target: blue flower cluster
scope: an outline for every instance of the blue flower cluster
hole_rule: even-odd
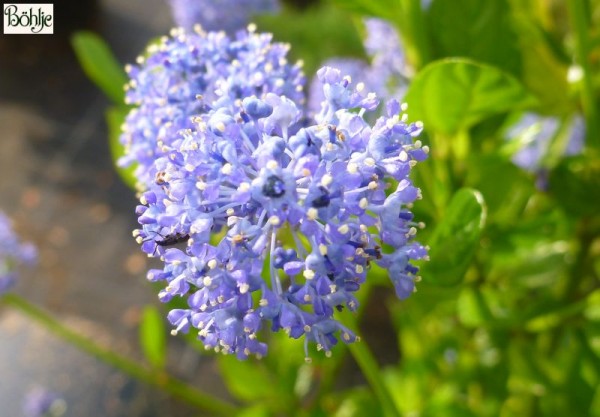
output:
[[[296,83],[284,78],[283,85],[264,83],[292,93],[245,88],[236,77],[241,94],[231,95],[228,88],[210,100],[207,85],[201,85],[204,97],[196,100],[200,109],[186,128],[169,138],[161,137],[161,152],[154,155],[155,178],[141,197],[137,212],[140,227],[133,234],[149,256],[161,256],[165,268],[149,270],[148,280],[165,284],[158,297],[165,303],[177,296],[187,298],[188,308],[172,310],[168,316],[175,333],[195,330],[206,348],[242,357],[266,355],[267,345],[258,338],[260,329],[283,330],[292,338],[304,337],[305,347],[312,341],[328,355],[339,338],[350,343],[357,337],[333,317],[335,310],[356,310],[358,304],[354,294],[366,280],[370,265],[376,264],[387,270],[399,298],[404,299],[414,291],[418,270],[410,261],[427,258],[427,249],[414,240],[418,228],[424,225],[414,221],[410,208],[422,196],[409,177],[412,168],[427,157],[428,148],[415,139],[423,129],[420,123],[407,124],[401,113],[406,109],[393,99],[387,103],[387,113],[371,125],[364,117],[379,106],[378,98],[361,83],[353,83],[338,70],[327,66],[317,72],[324,99],[313,122],[304,113]],[[179,88],[191,98],[197,87],[185,84],[178,74]],[[240,66],[257,64],[241,60],[233,65],[236,73],[245,73]],[[270,72],[261,54],[264,81]],[[297,79],[300,75],[294,67],[283,67]],[[212,46],[212,33],[202,38]],[[147,101],[140,90],[141,107]]]
[[[122,167],[137,163],[136,174],[140,188],[144,189],[154,182],[156,174],[153,164],[156,159],[163,156],[180,130],[192,128],[191,116],[206,112],[215,101],[222,99],[234,101],[253,95],[263,97],[269,93],[284,95],[300,104],[304,102],[304,77],[300,64],[292,65],[285,59],[290,45],[271,42],[272,34],[255,34],[252,24],[247,31],[239,31],[233,39],[222,32],[204,32],[199,28],[194,32],[188,33],[181,29],[174,29],[171,35],[148,47],[145,56],[139,56],[137,65],[130,65],[125,68],[131,80],[126,86],[126,103],[135,106],[127,117],[120,140],[125,148],[125,156],[119,162]]]
[[[224,30],[230,34],[244,27],[253,15],[265,13],[273,13],[279,10],[279,5],[277,0],[169,0],[174,19],[177,24],[187,30],[192,30],[197,23],[207,30],[212,31]]]
[[[385,20],[377,18],[365,18],[364,23],[366,35],[364,42],[364,47],[370,63],[357,58],[333,58],[326,61],[324,65],[337,68],[356,79],[360,79],[365,85],[367,90],[375,92],[378,96],[384,99],[399,98],[403,97],[408,84],[407,80],[408,70],[401,41],[395,28]],[[310,86],[309,91],[308,110],[314,113],[318,113],[323,99],[323,94],[320,82],[315,78]]]
[[[8,291],[14,284],[16,279],[16,269],[17,265],[22,264],[30,265],[34,263],[36,258],[36,251],[33,245],[26,243],[21,243],[12,229],[10,220],[4,214],[0,212],[0,295]]]

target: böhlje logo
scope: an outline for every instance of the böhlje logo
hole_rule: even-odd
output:
[[[53,34],[53,26],[54,22],[53,13],[53,4],[25,4],[5,3],[3,7],[4,34]]]

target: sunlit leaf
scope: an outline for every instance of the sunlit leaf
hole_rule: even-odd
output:
[[[141,347],[146,358],[153,367],[160,368],[164,367],[166,360],[166,329],[164,323],[164,318],[157,308],[149,305],[144,308],[141,321],[139,334]]]
[[[128,80],[122,66],[114,56],[110,48],[102,38],[93,32],[85,31],[75,32],[71,39],[71,42],[81,66],[86,74],[114,103],[119,105],[124,103],[124,86]]]
[[[120,177],[126,185],[135,190],[136,179],[134,173],[136,166],[135,164],[125,168],[119,166],[117,162],[124,154],[124,148],[119,140],[121,133],[121,127],[129,111],[129,109],[125,107],[118,107],[114,106],[107,109],[106,113],[106,117],[108,128],[110,151],[114,166]]]
[[[415,77],[408,90],[405,100],[408,104],[408,113],[411,120],[421,120],[427,130],[446,135],[452,135],[461,130],[467,129],[482,120],[493,115],[516,109],[529,107],[536,104],[535,100],[514,77],[497,68],[464,59],[453,58],[434,62],[426,67]]]

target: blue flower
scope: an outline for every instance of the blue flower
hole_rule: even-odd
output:
[[[24,398],[23,407],[23,411],[26,417],[58,417],[63,415],[66,410],[66,402],[57,394],[40,387],[36,387],[28,392]]]
[[[530,172],[538,172],[542,167],[543,159],[548,152],[551,144],[554,140],[564,138],[563,155],[567,156],[580,154],[583,148],[585,136],[585,123],[580,115],[573,116],[565,125],[564,129],[561,129],[561,124],[559,119],[555,117],[546,117],[533,113],[524,113],[507,131],[506,136],[507,140],[520,142],[520,149],[513,155],[512,160],[514,164]]]
[[[239,109],[243,98],[253,96],[263,98],[269,93],[284,95],[300,105],[304,102],[304,77],[299,65],[290,65],[285,57],[290,46],[279,43],[271,43],[271,34],[256,34],[251,26],[248,31],[239,31],[233,39],[222,32],[207,32],[201,31],[187,33],[181,29],[173,31],[172,37],[161,39],[159,43],[150,46],[144,57],[138,58],[138,64],[125,67],[131,79],[127,85],[126,102],[135,106],[127,117],[120,140],[125,148],[125,156],[118,162],[123,166],[137,164],[136,175],[141,189],[146,189],[150,183],[155,182],[157,173],[162,171],[154,166],[154,161],[165,154],[175,140],[179,140],[178,131],[193,128],[192,117],[220,107],[220,101],[233,104]],[[212,119],[211,130],[218,131],[231,122],[224,115]]]
[[[219,31],[223,30],[230,33],[243,28],[248,23],[253,15],[264,13],[273,13],[279,10],[279,5],[277,0],[169,0],[169,2],[175,22],[180,26],[188,30],[192,30],[195,24],[199,24],[207,30],[214,31]]]
[[[313,122],[309,122],[296,102],[276,93],[244,97],[241,104],[225,98],[194,118],[194,125],[164,146],[164,154],[155,161],[157,179],[142,196],[137,212],[141,227],[133,233],[148,255],[162,257],[164,269],[150,271],[147,279],[166,283],[158,298],[166,302],[175,297],[186,297],[188,307],[171,311],[169,317],[175,332],[195,330],[206,348],[240,357],[265,355],[268,347],[257,339],[261,329],[282,330],[293,338],[304,338],[306,348],[311,341],[328,355],[340,338],[346,343],[356,340],[355,334],[332,317],[337,309],[357,310],[358,304],[355,294],[367,278],[367,272],[374,263],[386,268],[400,299],[409,296],[419,278],[413,260],[428,258],[425,248],[414,240],[420,224],[414,221],[409,207],[422,196],[408,176],[417,163],[427,158],[428,148],[417,139],[423,126],[404,123],[398,101],[388,101],[387,113],[371,125],[364,117],[378,106],[378,98],[335,68],[325,67],[318,71],[325,99]],[[184,237],[185,247],[164,244],[180,241],[174,237]]]
[[[402,98],[407,86],[407,76],[408,70],[401,41],[394,27],[386,20],[375,18],[366,18],[364,22],[366,33],[364,44],[365,51],[369,58],[369,62],[356,58],[333,58],[326,61],[325,66],[337,68],[352,79],[362,81],[364,90],[374,92],[383,99]],[[319,79],[315,76],[309,88],[308,110],[313,113],[318,113],[323,99],[323,89]]]
[[[16,268],[19,264],[30,265],[34,263],[36,258],[36,251],[33,245],[26,243],[21,243],[12,229],[11,222],[4,214],[0,212],[0,295],[8,291],[14,284],[17,277]]]

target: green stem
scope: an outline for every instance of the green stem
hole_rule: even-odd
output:
[[[348,349],[360,368],[368,383],[381,404],[386,417],[400,417],[400,413],[396,406],[392,396],[386,386],[378,364],[373,354],[365,341],[359,341],[347,345]],[[346,326],[353,329],[357,329],[357,316],[347,314],[339,314],[337,318]],[[361,300],[367,300],[371,288],[365,283],[361,289]]]
[[[568,6],[570,19],[572,28],[575,38],[575,50],[577,63],[583,70],[583,87],[581,92],[583,109],[585,114],[587,127],[587,142],[589,146],[598,148],[600,145],[600,137],[598,129],[598,117],[593,86],[592,70],[588,59],[590,48],[588,34],[589,5],[587,0],[568,0]]]
[[[213,397],[191,386],[184,382],[174,378],[163,372],[149,370],[127,358],[107,349],[101,347],[91,340],[66,327],[50,315],[17,295],[7,294],[0,299],[4,304],[13,307],[41,324],[47,329],[59,337],[83,351],[88,353],[102,361],[143,382],[157,387],[190,404],[215,415],[226,416],[231,416],[237,411],[236,407],[228,403]]]
[[[362,372],[382,406],[385,417],[400,417],[400,414],[389,391],[385,383],[377,362],[373,354],[366,343],[365,341],[348,344],[348,348]]]

